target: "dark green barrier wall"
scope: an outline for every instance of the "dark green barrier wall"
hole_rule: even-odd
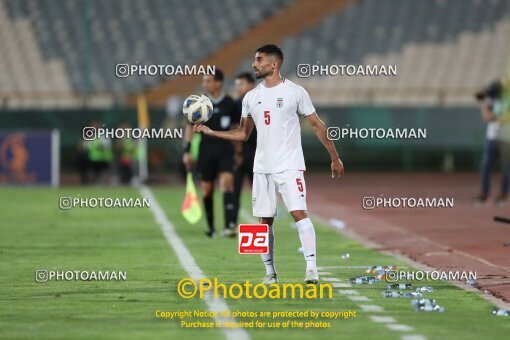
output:
[[[332,126],[356,128],[427,128],[427,139],[407,140],[350,139],[335,141],[336,145],[349,168],[370,171],[392,170],[421,171],[442,171],[445,166],[450,168],[453,163],[456,170],[474,170],[478,169],[481,150],[485,135],[485,125],[482,121],[478,109],[473,107],[459,108],[418,108],[365,107],[360,106],[347,108],[329,107],[317,108],[318,113],[328,126]],[[303,124],[304,136],[303,141],[307,163],[312,167],[323,162],[327,162],[328,158],[306,124]]]
[[[77,144],[81,141],[83,127],[88,126],[91,120],[98,119],[106,127],[115,127],[124,122],[128,122],[133,127],[137,127],[137,117],[136,110],[132,109],[113,109],[111,110],[81,110],[37,111],[0,111],[0,129],[57,129],[60,131],[62,156],[61,161],[63,171],[69,171],[75,169],[76,165],[76,152]],[[164,153],[167,168],[175,164],[180,157],[178,154],[182,148],[180,140],[170,140],[158,139],[160,140],[149,140],[149,149]],[[167,119],[164,110],[150,110],[150,117],[151,127],[167,127],[171,128],[183,126],[183,120],[174,121]]]
[[[454,164],[456,170],[474,170],[478,168],[480,154],[484,138],[485,127],[476,108],[414,108],[364,107],[360,106],[343,108],[333,107],[317,107],[318,113],[328,126],[359,128],[427,128],[428,139],[422,140],[396,140],[354,139],[340,140],[335,143],[340,152],[347,167],[351,170],[378,171],[385,170],[428,171],[439,171]],[[113,109],[107,110],[33,111],[0,111],[0,129],[59,129],[61,133],[62,155],[62,164],[65,171],[74,168],[76,144],[80,141],[83,127],[88,125],[92,119],[99,119],[108,127],[114,127],[125,121],[136,127],[136,111],[132,109]],[[304,121],[303,125],[303,145],[308,168],[313,169],[329,163],[329,157]],[[180,140],[150,140],[149,145],[150,150],[164,154],[164,169],[175,168],[181,157]],[[150,110],[152,127],[183,127],[183,118],[168,119],[163,110]]]

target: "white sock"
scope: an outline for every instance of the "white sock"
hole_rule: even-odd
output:
[[[313,269],[316,270],[316,241],[314,227],[310,219],[306,218],[295,223],[298,229],[299,235],[303,250],[304,257],[306,262],[307,270]]]
[[[261,257],[266,269],[266,274],[271,275],[269,274],[274,274],[276,273],[274,261],[274,238],[273,227],[271,224],[269,227],[268,254],[261,254]]]

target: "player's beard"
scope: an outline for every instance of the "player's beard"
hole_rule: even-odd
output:
[[[263,79],[272,74],[272,70],[267,70],[269,71],[264,72],[261,70],[255,69],[255,75],[256,79]]]

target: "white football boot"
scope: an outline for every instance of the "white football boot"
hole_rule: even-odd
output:
[[[267,274],[264,278],[262,283],[265,284],[277,284],[278,282],[277,274],[275,273],[271,274]]]
[[[318,284],[319,280],[319,279],[317,271],[318,270],[310,269],[306,271],[305,278],[304,280],[306,284]]]

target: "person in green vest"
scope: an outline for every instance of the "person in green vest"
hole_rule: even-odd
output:
[[[100,137],[92,140],[86,141],[86,146],[88,161],[93,171],[93,183],[104,183],[108,181],[108,176],[111,166],[113,159],[113,153],[111,140],[104,137]],[[101,126],[100,121],[92,121],[90,125],[91,127],[100,128]]]
[[[117,163],[121,184],[127,184],[131,183],[135,174],[136,165],[140,155],[140,150],[138,141],[132,138],[125,137],[117,140],[116,139],[115,148],[117,156]],[[119,129],[128,129],[132,127],[127,123],[123,123],[119,125]]]

